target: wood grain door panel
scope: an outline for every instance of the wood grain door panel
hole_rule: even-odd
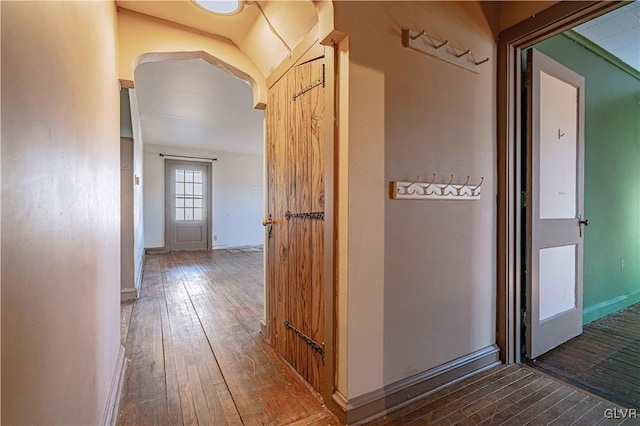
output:
[[[266,236],[267,285],[269,289],[269,311],[270,339],[273,346],[314,388],[319,390],[324,358],[303,336],[321,345],[324,341],[324,221],[317,218],[287,217],[287,213],[296,214],[324,211],[324,116],[323,58],[293,68],[270,89],[266,114],[267,132],[267,211],[272,221]]]

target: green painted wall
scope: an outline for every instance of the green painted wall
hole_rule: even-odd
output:
[[[592,221],[584,236],[584,303],[583,320],[585,324],[640,301],[640,80],[622,70],[566,36],[561,34],[534,46],[541,52],[585,77],[585,217]]]
[[[124,137],[133,138],[132,122],[130,105],[129,90],[125,88],[121,88],[120,93],[120,137]]]

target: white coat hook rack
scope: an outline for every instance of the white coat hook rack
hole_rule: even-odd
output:
[[[403,46],[418,52],[432,56],[477,74],[479,73],[479,66],[489,61],[489,58],[477,59],[469,49],[460,49],[453,46],[449,40],[439,40],[428,35],[425,30],[420,31],[411,29],[402,29],[402,42]]]
[[[447,183],[436,183],[437,176],[435,172],[430,182],[419,182],[419,177],[414,181],[410,182],[400,181],[395,181],[391,182],[391,199],[415,199],[460,200],[479,200],[481,195],[481,188],[485,177],[481,177],[479,184],[469,184],[470,178],[468,175],[463,183],[458,184],[454,183],[455,178],[453,174],[449,176]]]

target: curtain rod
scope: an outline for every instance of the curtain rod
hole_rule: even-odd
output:
[[[213,158],[197,157],[191,156],[175,155],[159,153],[159,156],[162,157],[168,156],[169,157],[175,157],[184,158],[195,159],[213,161],[217,161],[217,158]]]

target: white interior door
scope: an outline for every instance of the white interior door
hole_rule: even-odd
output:
[[[165,164],[166,172],[166,209],[165,213],[166,223],[166,238],[168,251],[189,250],[204,250],[208,249],[209,234],[208,229],[208,201],[209,181],[208,164],[202,163],[167,160]]]
[[[584,150],[584,78],[532,48],[528,53],[528,106],[527,229],[528,244],[527,251],[526,323],[527,357],[533,359],[572,338],[582,333],[582,306],[583,226],[589,222],[583,220]]]

